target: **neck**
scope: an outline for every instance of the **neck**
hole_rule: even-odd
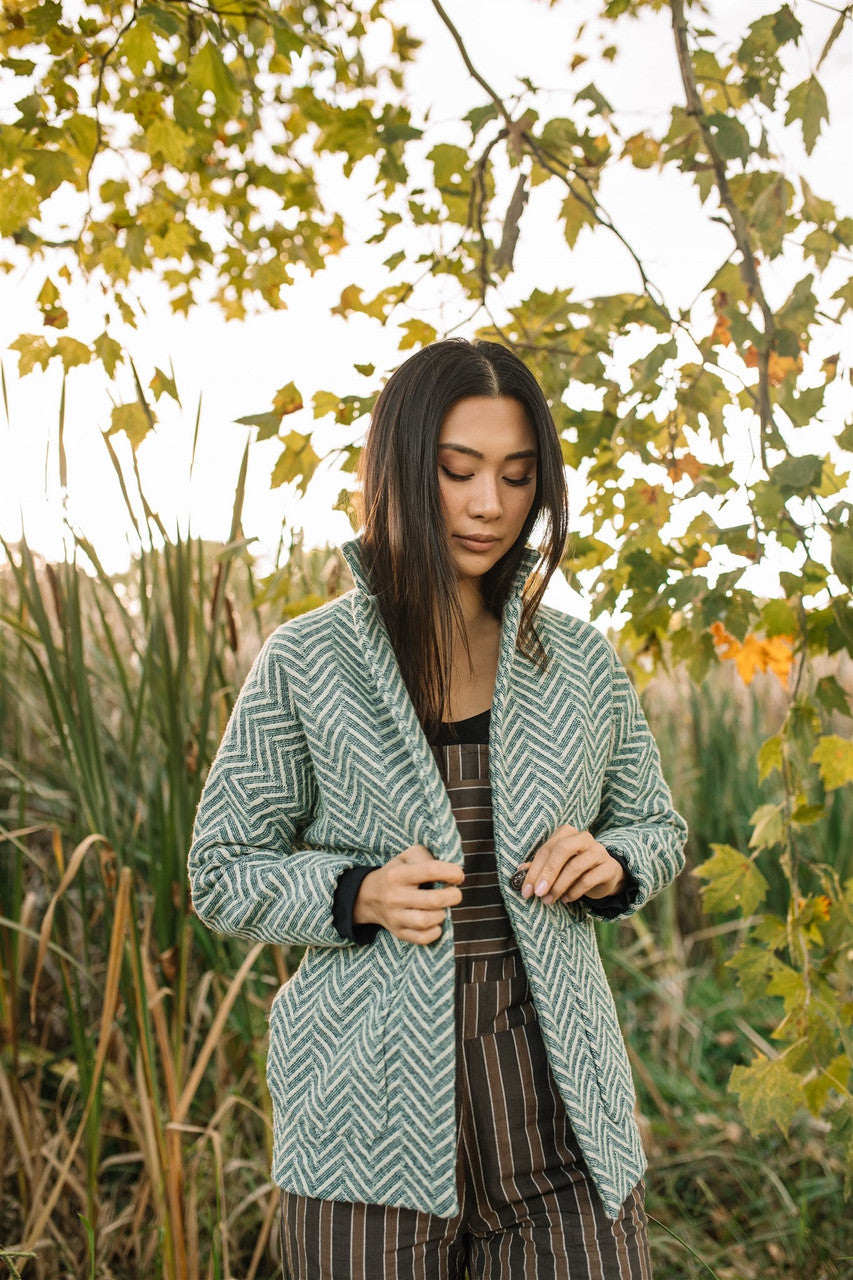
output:
[[[493,616],[487,607],[480,592],[479,579],[461,578],[459,584],[463,619],[466,632],[470,635],[478,629],[486,621],[493,620]]]

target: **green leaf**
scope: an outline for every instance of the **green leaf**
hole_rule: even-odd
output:
[[[783,762],[782,741],[781,736],[775,735],[764,742],[758,752],[758,773],[759,781],[763,782],[773,771],[777,770],[781,771]]]
[[[30,219],[38,215],[40,204],[39,194],[36,186],[26,181],[22,173],[13,170],[9,175],[0,179],[0,235],[13,235],[26,226]]]
[[[595,217],[587,202],[583,201],[571,193],[564,200],[560,210],[560,216],[563,221],[565,238],[570,248],[575,247],[580,231],[586,226],[595,225]]]
[[[777,599],[772,599],[762,607],[760,616],[763,630],[768,639],[779,635],[789,636],[796,635],[798,628],[798,621],[796,612],[787,600]],[[727,538],[727,542],[731,550],[731,543]]]
[[[812,763],[818,764],[822,782],[826,790],[832,790],[853,781],[853,742],[836,735],[826,735],[820,738],[810,757]]]
[[[850,716],[850,702],[848,694],[834,675],[827,675],[819,680],[815,688],[815,694],[821,705],[828,711],[836,711],[845,716]]]
[[[150,61],[156,67],[160,66],[160,58],[158,48],[150,23],[143,17],[139,17],[125,33],[119,45],[119,52],[124,58],[128,66],[135,76],[140,77]]]
[[[784,816],[781,806],[772,804],[760,805],[752,815],[750,821],[753,828],[749,843],[750,848],[760,849],[772,847],[782,842],[784,835]]]
[[[162,155],[163,160],[177,167],[182,166],[192,142],[191,137],[169,119],[164,117],[151,124],[145,133],[145,144],[153,160]]]
[[[474,108],[463,117],[470,125],[472,133],[472,141],[486,124],[498,118],[499,114],[497,106],[491,102],[486,105]]]
[[[767,987],[767,994],[783,998],[786,1014],[802,1009],[807,993],[806,983],[803,973],[793,969],[787,965],[781,964],[774,970]]]
[[[842,1095],[849,1091],[849,1079],[853,1065],[847,1054],[842,1053],[833,1058],[826,1066],[821,1068],[816,1076],[805,1082],[803,1087],[807,1104],[812,1115],[818,1117],[824,1109],[831,1089]]]
[[[739,909],[744,916],[751,915],[764,899],[768,888],[768,883],[753,861],[728,844],[712,844],[713,856],[695,870],[694,874],[709,882],[702,888],[703,904],[707,912],[719,912]]]
[[[612,113],[613,108],[594,85],[591,83],[575,95],[575,102],[588,101],[592,104],[595,114],[608,115]]]
[[[821,458],[814,455],[789,456],[769,471],[771,481],[787,496],[795,493],[799,494],[815,489],[820,485],[823,462]]]
[[[739,1095],[741,1107],[749,1129],[756,1136],[777,1126],[786,1137],[791,1121],[797,1110],[806,1104],[802,1080],[789,1069],[783,1057],[772,1060],[760,1055],[749,1066],[737,1065],[733,1068],[729,1082],[729,1091]]]
[[[829,119],[828,105],[826,95],[819,81],[813,75],[792,89],[788,96],[788,108],[784,123],[789,124],[798,119],[802,121],[803,136],[807,154],[811,155],[820,132],[822,122]]]
[[[235,78],[223,59],[212,39],[208,38],[192,59],[187,76],[189,83],[201,93],[211,92],[217,104],[223,112],[229,115],[235,114],[239,104],[239,94]]]
[[[841,526],[832,530],[831,539],[831,563],[833,571],[847,589],[853,589],[853,528],[846,526]]]
[[[737,117],[719,112],[706,116],[706,123],[721,155],[725,159],[735,159],[745,162],[750,154],[750,140],[746,129]]]
[[[128,439],[134,452],[144,440],[151,429],[151,422],[148,414],[142,404],[137,401],[116,406],[112,409],[111,424],[107,435],[113,435],[122,431]]]
[[[44,198],[51,194],[65,181],[74,182],[78,171],[71,157],[63,150],[43,148],[37,151],[27,152],[23,157],[23,163],[26,171],[34,177],[39,195]]]
[[[736,971],[737,979],[746,1000],[751,1000],[765,993],[770,976],[781,963],[768,949],[747,944],[741,947],[725,964]]]

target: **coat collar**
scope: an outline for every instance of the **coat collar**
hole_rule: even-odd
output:
[[[372,598],[373,594],[362,563],[362,539],[360,535],[342,544],[341,550],[350,568],[357,590]],[[539,552],[534,548],[526,546],[510,587],[509,598],[520,595],[530,574],[540,558]]]

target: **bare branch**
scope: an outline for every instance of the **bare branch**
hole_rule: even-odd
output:
[[[505,121],[508,127],[512,126],[513,122],[509,112],[499,95],[477,71],[472,62],[465,47],[460,34],[439,0],[432,0],[433,6],[451,34],[459,50],[466,67],[473,79],[477,81],[489,96],[498,111]]]

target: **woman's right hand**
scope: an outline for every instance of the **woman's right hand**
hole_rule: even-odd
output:
[[[402,940],[423,945],[436,941],[440,937],[446,909],[460,903],[463,896],[459,887],[465,878],[462,866],[437,860],[425,846],[416,844],[407,848],[363,878],[354,904],[353,919],[355,924],[373,923],[380,924]],[[444,882],[445,888],[422,889],[422,882]]]

